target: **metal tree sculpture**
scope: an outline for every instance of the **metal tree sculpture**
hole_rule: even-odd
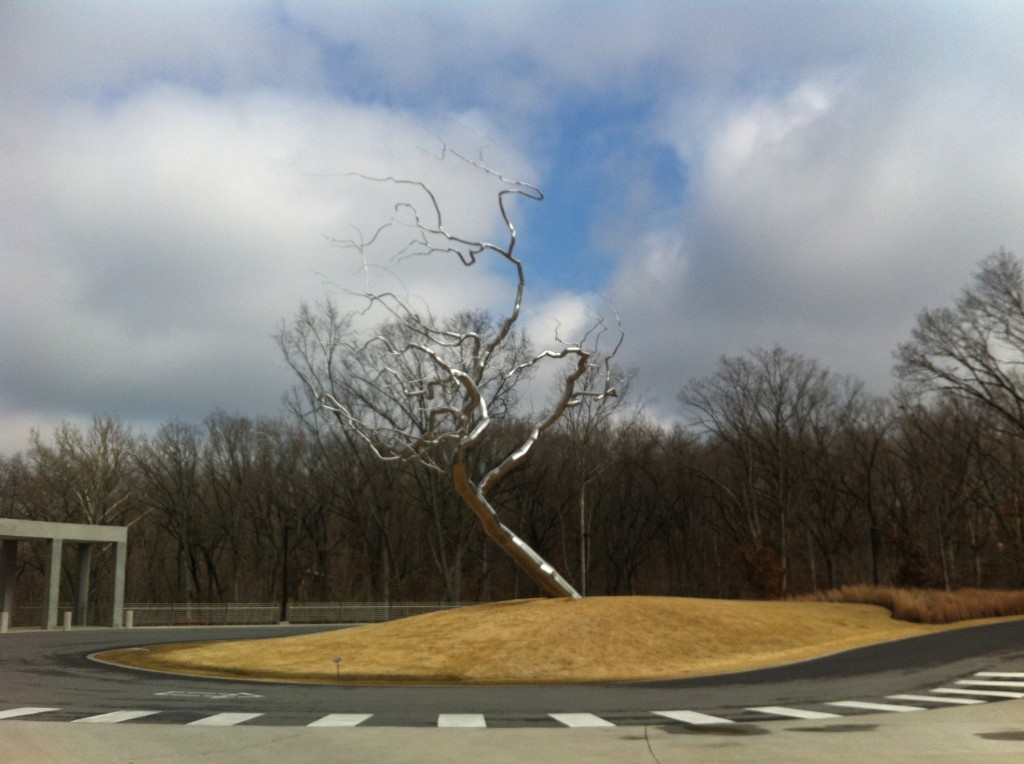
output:
[[[435,193],[423,181],[357,176],[368,182],[408,187],[425,200],[419,206],[405,200],[394,205],[392,216],[367,239],[334,241],[337,245],[357,251],[364,259],[397,229],[412,230],[411,239],[399,248],[398,257],[456,255],[463,266],[472,267],[484,256],[495,256],[514,273],[515,287],[510,309],[496,322],[481,313],[465,312],[444,323],[412,309],[409,300],[391,292],[360,291],[367,308],[383,308],[388,321],[371,332],[356,331],[357,314],[342,315],[329,303],[320,320],[305,306],[293,324],[279,333],[277,341],[289,362],[321,407],[340,426],[357,435],[381,460],[414,462],[450,476],[455,490],[477,517],[485,531],[549,596],[579,598],[579,594],[556,570],[504,523],[488,497],[498,483],[526,459],[537,440],[565,414],[585,400],[617,396],[609,366],[624,336],[617,326],[612,349],[595,356],[608,327],[598,318],[577,342],[564,342],[556,336],[557,348],[533,352],[522,331],[517,329],[525,286],[524,266],[516,253],[517,234],[506,205],[512,196],[541,201],[544,195],[534,185],[509,179],[478,162],[455,156],[500,183],[497,202],[507,239],[501,244],[461,237],[446,229]],[[488,466],[483,446],[496,414],[503,417],[515,401],[514,389],[542,364],[563,363],[556,394],[547,409],[529,423],[526,436],[511,452]]]

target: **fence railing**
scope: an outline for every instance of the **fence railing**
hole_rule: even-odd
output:
[[[126,616],[130,610],[133,627],[160,626],[227,625],[265,625],[278,623],[281,615],[280,603],[225,603],[221,604],[201,603],[127,603],[125,607]],[[461,607],[474,603],[309,603],[298,602],[287,605],[287,622],[294,624],[353,624],[378,623],[420,614]],[[8,619],[10,627],[37,627],[41,620],[42,606],[31,605],[18,605]],[[72,605],[68,603],[59,606],[60,613],[72,610]]]

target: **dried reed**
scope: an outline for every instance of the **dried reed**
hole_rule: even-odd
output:
[[[1024,590],[1010,590],[960,589],[951,591],[853,585],[802,596],[798,600],[868,604],[882,606],[889,610],[895,619],[924,624],[942,624],[986,618],[1024,615]]]

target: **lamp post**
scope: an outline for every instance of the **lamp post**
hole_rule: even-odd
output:
[[[282,594],[280,614],[280,623],[287,623],[288,617],[287,613],[289,589],[288,569],[289,555],[289,541],[290,533],[296,529],[295,525],[291,523],[287,523],[284,527],[283,546],[282,583]]]

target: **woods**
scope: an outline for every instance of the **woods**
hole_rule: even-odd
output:
[[[659,594],[716,597],[774,597],[863,582],[907,586],[1020,588],[1024,583],[1024,482],[1020,439],[999,424],[992,409],[960,398],[878,400],[807,360],[778,348],[722,361],[717,375],[687,386],[681,394],[693,426],[663,427],[642,415],[596,420],[584,437],[572,421],[563,422],[489,497],[530,544],[579,585],[585,576],[587,594]],[[418,464],[380,461],[344,432],[310,419],[248,419],[215,412],[200,425],[166,423],[150,435],[134,434],[115,421],[97,418],[85,431],[68,425],[0,463],[0,515],[42,520],[130,524],[129,601],[275,601],[280,595],[285,525],[293,524],[288,562],[292,596],[299,600],[483,601],[539,595],[538,587],[489,542],[443,478]],[[27,544],[19,559],[19,588],[41,586],[41,550]],[[496,426],[491,446],[498,454],[519,444],[526,424],[511,416]]]

